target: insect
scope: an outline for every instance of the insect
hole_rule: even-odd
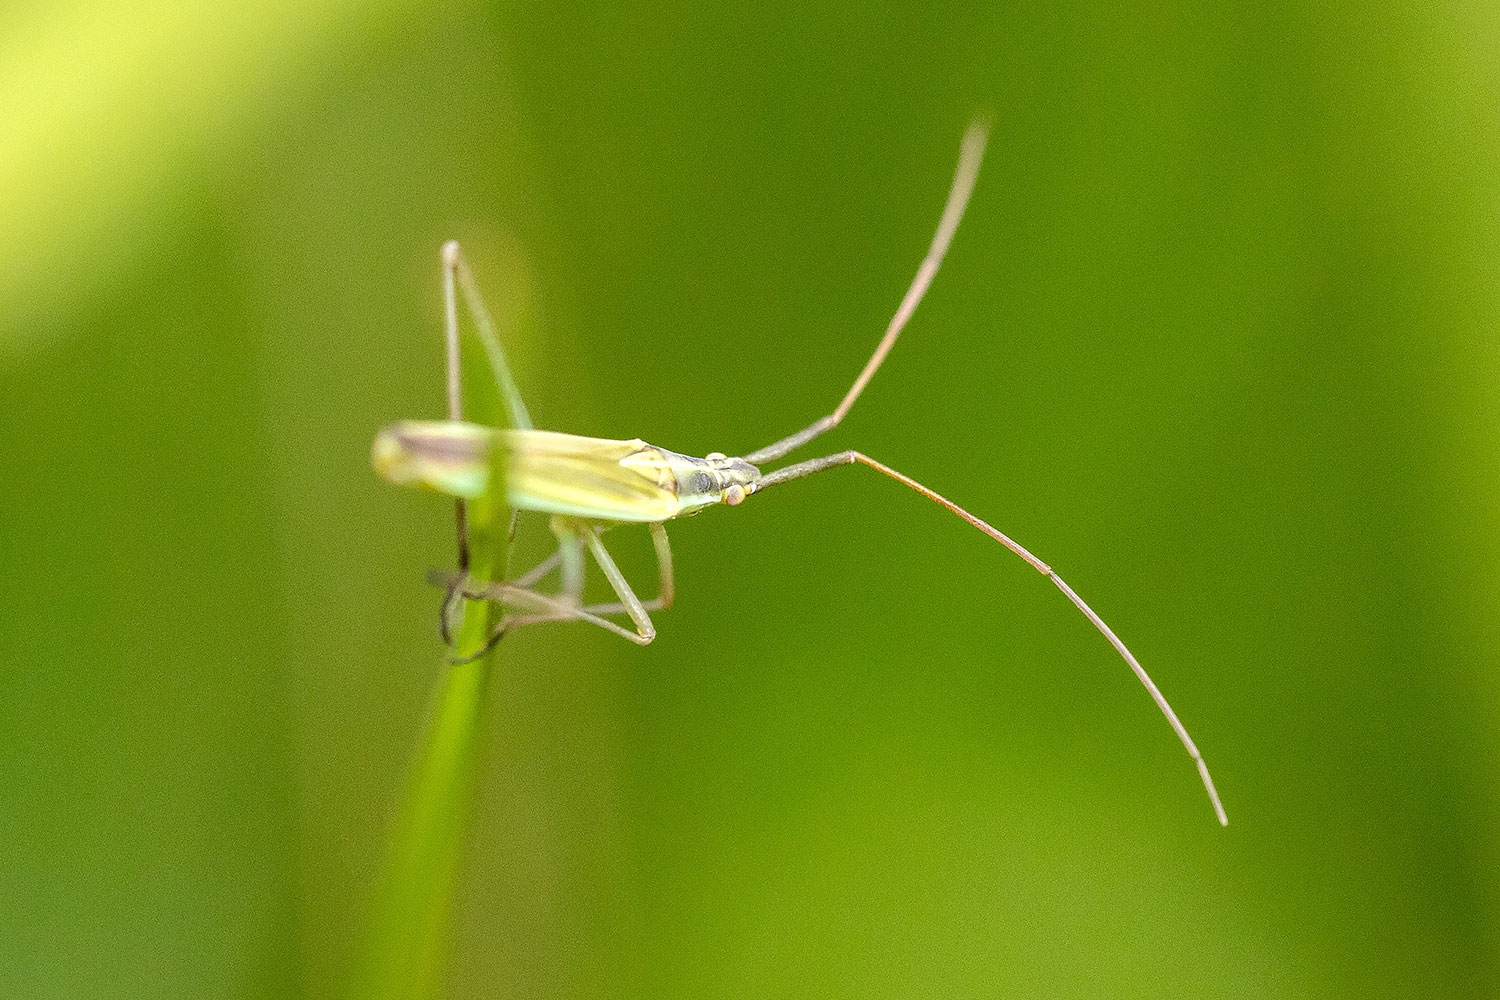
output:
[[[951,188],[932,243],[876,349],[834,411],[793,434],[738,458],[715,453],[699,458],[675,453],[639,440],[607,440],[534,429],[477,286],[457,242],[446,243],[442,255],[445,299],[448,417],[446,421],[401,421],[385,427],[375,438],[371,457],[376,470],[391,482],[427,487],[457,498],[458,572],[433,574],[433,582],[447,589],[439,629],[451,646],[454,620],[465,600],[495,601],[504,611],[477,658],[513,629],[542,622],[577,620],[591,623],[639,644],[651,643],[656,632],[649,613],[669,607],[674,595],[672,560],[664,522],[720,504],[732,506],[773,486],[839,466],[863,464],[922,494],[995,539],[1051,581],[1109,641],[1142,683],[1194,761],[1219,822],[1227,826],[1227,818],[1205,762],[1182,722],[1133,654],[1100,617],[1048,565],[994,527],[924,485],[858,451],[846,450],[763,472],[760,467],[802,447],[839,424],[882,364],[934,277],[957,228],[975,184],[988,135],[988,123],[978,119],[965,132]],[[466,501],[486,495],[493,461],[504,462],[506,503],[511,509],[511,532],[521,511],[549,514],[558,549],[532,570],[511,580],[487,581],[470,576]],[[458,299],[461,295],[471,315],[510,415],[511,428],[497,429],[463,421],[460,389]],[[659,568],[660,594],[649,602],[638,598],[602,543],[602,531],[623,524],[646,524],[652,536]],[[617,596],[617,602],[585,605],[581,598],[588,555],[597,564]],[[536,586],[556,569],[561,577],[558,593],[546,595]],[[623,614],[634,628],[610,619]]]

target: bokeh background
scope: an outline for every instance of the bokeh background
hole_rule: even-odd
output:
[[[675,526],[681,599],[644,650],[585,627],[536,628],[507,640],[490,707],[445,991],[453,997],[1479,997],[1500,991],[1500,7],[1467,3],[926,5],[446,3],[21,0],[0,10],[0,995],[322,997],[342,989],[442,661],[424,568],[452,561],[449,504],[384,484],[368,468],[369,438],[384,421],[442,414],[439,244],[458,237],[505,322],[519,380],[540,426],[701,452],[751,450],[829,410],[863,362],[927,246],[969,116],[994,113],[992,149],[950,259],[899,347],[826,450],[858,446],[970,506],[1054,564],[1139,653],[1206,751],[1232,820],[1217,827],[1186,756],[1124,665],[1054,589],[997,545],[872,472],[838,471]],[[650,581],[649,543],[635,530],[612,543],[629,574]]]

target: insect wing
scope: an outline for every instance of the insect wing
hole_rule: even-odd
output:
[[[493,449],[499,436],[495,429],[476,424],[452,421],[401,421],[384,427],[377,435],[372,446],[372,463],[379,474],[395,484],[419,486],[466,499],[476,499],[484,495],[489,486]]]
[[[638,439],[626,441],[583,437],[550,431],[512,430],[500,432],[502,442],[509,451],[508,499],[514,508],[603,520],[648,523],[666,521],[680,513],[675,474],[664,453]]]

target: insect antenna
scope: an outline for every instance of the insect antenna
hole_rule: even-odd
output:
[[[1188,732],[1160,690],[1136,658],[1117,635],[1081,597],[1045,563],[1005,534],[963,508],[911,478],[857,451],[845,451],[836,454],[795,464],[763,475],[756,485],[755,491],[841,465],[863,464],[901,483],[942,506],[1003,545],[1053,582],[1057,587],[1104,636],[1130,667],[1162,713],[1195,763],[1205,790],[1221,825],[1228,825],[1227,817],[1205,761]]]
[[[988,118],[981,117],[972,121],[962,139],[959,160],[947,200],[931,245],[879,344],[847,393],[834,411],[798,432],[744,456],[746,461],[755,464],[774,460],[802,446],[839,424],[883,362],[933,280],[962,217],[976,181],[988,138],[990,123]]]

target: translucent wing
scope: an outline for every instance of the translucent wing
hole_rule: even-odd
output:
[[[371,459],[377,471],[391,482],[424,487],[470,500],[485,494],[495,447],[506,451],[507,501],[513,508],[602,520],[651,523],[665,521],[680,513],[676,475],[667,454],[643,441],[600,439],[539,430],[499,430],[472,423],[445,421],[403,421],[385,427],[375,438]]]

